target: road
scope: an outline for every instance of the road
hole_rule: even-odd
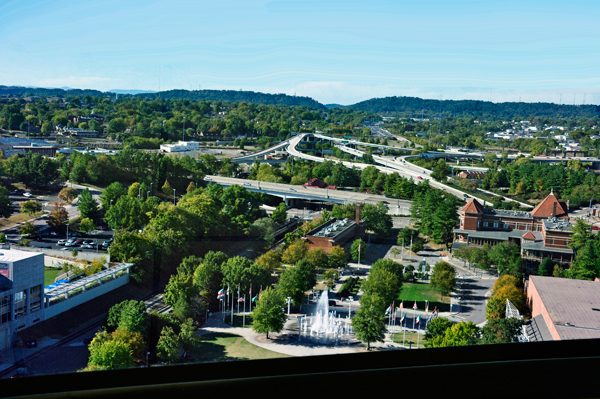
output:
[[[412,202],[401,200],[392,199],[379,195],[362,193],[349,191],[321,189],[312,187],[258,181],[217,176],[212,175],[208,175],[204,178],[206,183],[216,183],[226,187],[233,185],[239,185],[244,187],[250,191],[263,193],[278,196],[287,199],[298,199],[317,200],[334,203],[375,203],[382,201],[390,205],[390,207],[410,208]]]

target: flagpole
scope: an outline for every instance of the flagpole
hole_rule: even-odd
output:
[[[406,327],[406,319],[404,319],[403,322],[403,346],[405,346]],[[402,314],[402,311],[401,312]]]
[[[419,330],[417,332],[417,350],[419,347],[419,343],[420,335],[419,331],[420,333],[420,322],[419,324]]]
[[[244,306],[243,321],[243,329],[245,326],[245,303],[246,305],[245,300],[245,293],[244,296]]]
[[[238,284],[238,291],[237,306],[237,314],[239,314],[239,307],[240,291],[240,287]]]
[[[232,299],[231,302],[231,325],[233,328],[233,301]],[[233,292],[230,294],[232,294],[232,298],[233,300]]]

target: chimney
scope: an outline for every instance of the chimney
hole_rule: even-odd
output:
[[[554,202],[553,203],[553,211],[551,216],[553,216],[553,218],[556,214],[556,205],[557,205],[556,201]]]
[[[356,213],[355,222],[358,226],[360,223],[360,205],[357,205],[356,209]]]

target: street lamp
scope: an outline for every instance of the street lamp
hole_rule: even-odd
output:
[[[150,190],[148,190],[147,193],[147,200],[149,198]]]
[[[111,198],[110,203],[110,207],[112,207],[113,200]]]
[[[286,299],[286,301],[288,305],[288,317],[290,314],[290,309],[291,301],[291,297],[288,296]]]
[[[146,366],[149,367],[149,363],[148,359],[149,359],[150,352],[148,351],[146,355]]]
[[[175,206],[176,203],[176,197],[175,195],[176,189],[173,189],[173,202]]]

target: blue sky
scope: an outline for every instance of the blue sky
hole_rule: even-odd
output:
[[[91,88],[104,91],[112,89],[185,89],[239,89],[310,96],[323,103],[350,104],[370,98],[398,95],[432,98],[504,101],[541,101],[600,105],[600,1],[476,0],[382,0],[360,1],[345,0],[215,1],[187,1],[29,0],[15,1],[0,1],[0,85]]]

